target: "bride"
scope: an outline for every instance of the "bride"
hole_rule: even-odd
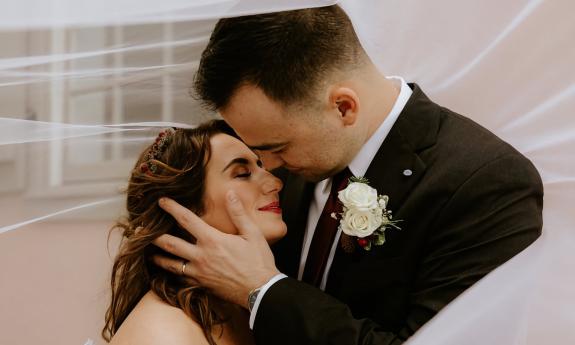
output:
[[[251,216],[266,228],[265,238],[270,243],[284,237],[286,230],[278,203],[282,182],[263,168],[257,156],[233,134],[223,121],[215,120],[193,129],[167,129],[162,131],[153,143],[140,156],[131,175],[127,190],[127,218],[116,223],[114,227],[121,230],[123,236],[120,249],[113,266],[111,282],[112,294],[111,303],[107,311],[102,337],[114,345],[127,344],[252,344],[253,340],[248,324],[248,310],[220,300],[203,289],[185,282],[184,274],[186,263],[182,263],[182,272],[169,272],[159,268],[151,262],[151,257],[159,251],[151,242],[162,234],[169,233],[193,242],[188,232],[180,229],[174,219],[158,206],[158,198],[168,197],[191,209],[209,224],[228,233],[238,233],[224,207],[226,191],[234,190],[246,209],[251,210]]]

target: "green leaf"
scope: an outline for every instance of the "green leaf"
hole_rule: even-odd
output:
[[[357,177],[353,176],[349,178],[349,182],[351,183],[355,182],[358,183],[362,183],[370,185],[368,179],[362,176]]]
[[[384,244],[385,242],[385,233],[378,233],[374,243],[376,246],[380,246]]]

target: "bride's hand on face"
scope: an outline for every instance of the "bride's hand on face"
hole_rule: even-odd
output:
[[[224,233],[209,225],[191,211],[170,199],[160,199],[160,206],[174,217],[180,225],[191,233],[197,240],[197,244],[191,244],[177,237],[169,235],[164,235],[155,240],[154,244],[166,251],[179,257],[184,261],[176,260],[161,256],[154,257],[154,263],[177,274],[183,274],[207,288],[220,297],[233,303],[247,308],[247,296],[252,289],[262,286],[279,272],[275,266],[274,257],[262,232],[249,216],[235,192],[229,191],[227,195],[226,208],[232,221],[238,230],[238,235]],[[185,267],[182,273],[183,262],[188,262]]]

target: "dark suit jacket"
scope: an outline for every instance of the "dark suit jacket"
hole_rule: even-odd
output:
[[[328,279],[325,293],[293,278],[286,278],[273,285],[264,296],[259,307],[254,326],[257,344],[400,344],[457,296],[488,273],[524,249],[540,235],[542,224],[542,186],[540,176],[528,159],[490,132],[468,119],[430,101],[417,85],[410,85],[413,89],[412,95],[365,174],[373,188],[390,197],[388,207],[400,221],[401,230],[389,229],[386,233],[386,243],[369,251],[358,250],[350,255],[338,249]],[[315,187],[293,175],[287,177],[282,203],[288,228],[288,235],[274,246],[277,268],[291,277],[296,278],[309,205]],[[411,176],[403,175],[405,168],[414,171]]]

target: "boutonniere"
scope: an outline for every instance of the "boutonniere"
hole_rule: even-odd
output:
[[[349,253],[353,252],[355,248],[355,243],[365,250],[369,251],[372,246],[382,246],[385,242],[385,231],[390,227],[401,229],[395,224],[399,221],[392,220],[392,212],[386,209],[389,198],[385,195],[379,195],[376,189],[370,186],[368,180],[363,177],[351,177],[347,187],[338,193],[338,198],[343,206],[343,211],[339,214],[332,213],[332,218],[340,220],[339,227],[342,231],[341,239],[341,243],[344,250]]]

